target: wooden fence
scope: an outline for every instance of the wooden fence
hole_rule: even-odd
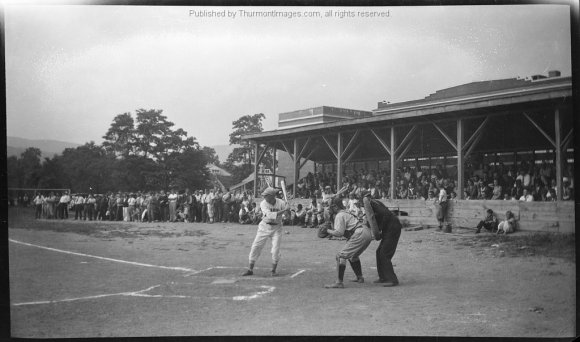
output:
[[[525,231],[542,231],[566,233],[575,233],[575,205],[573,201],[540,202],[531,202],[495,200],[451,200],[448,209],[448,221],[454,227],[475,228],[480,220],[486,216],[486,209],[492,209],[500,221],[504,219],[506,211],[512,211],[518,222],[518,230]],[[416,225],[437,226],[436,212],[437,207],[433,201],[419,200],[382,200],[390,209],[404,212],[400,219],[402,223],[409,225]],[[303,199],[298,199],[290,201],[294,207],[300,202],[304,207],[309,204],[311,200]],[[257,199],[258,205],[261,199]]]

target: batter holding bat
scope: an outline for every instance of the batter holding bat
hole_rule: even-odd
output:
[[[268,186],[262,193],[264,200],[259,204],[263,215],[258,227],[257,233],[252,245],[249,257],[249,269],[241,276],[248,276],[253,275],[253,268],[268,238],[272,239],[272,247],[271,251],[272,257],[272,265],[271,276],[277,276],[276,269],[281,256],[280,249],[280,241],[282,233],[282,215],[290,209],[289,205],[283,200],[276,197],[278,190]]]

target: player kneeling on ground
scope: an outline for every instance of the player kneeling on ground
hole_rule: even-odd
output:
[[[343,236],[347,238],[347,242],[341,251],[336,255],[337,265],[338,279],[336,283],[329,285],[325,285],[325,288],[344,288],[343,281],[346,266],[346,260],[349,260],[351,266],[357,278],[353,281],[364,283],[364,279],[362,273],[362,267],[359,257],[366,249],[369,245],[372,239],[370,228],[360,223],[357,217],[346,211],[343,203],[341,197],[334,197],[331,201],[329,209],[331,218],[334,216],[334,229],[327,229],[327,233],[332,236],[339,237]]]

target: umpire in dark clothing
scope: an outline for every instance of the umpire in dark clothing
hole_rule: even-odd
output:
[[[369,194],[365,194],[363,201],[368,224],[370,225],[375,240],[381,240],[376,252],[377,271],[380,278],[373,283],[380,283],[386,287],[397,286],[399,282],[394,270],[393,265],[391,260],[395,253],[396,249],[401,233],[402,226],[399,220],[382,202],[370,198]]]

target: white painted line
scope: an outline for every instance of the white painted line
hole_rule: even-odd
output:
[[[8,241],[15,243],[24,245],[48,250],[62,253],[74,255],[93,258],[110,261],[140,266],[158,268],[172,270],[197,273],[202,271],[197,271],[189,268],[179,267],[172,267],[155,265],[135,262],[128,261],[97,256],[81,253],[62,250],[43,246],[26,243],[11,239]]]
[[[126,296],[137,295],[143,292],[145,292],[157,287],[161,285],[156,285],[143,290],[131,292],[127,292],[108,294],[99,295],[82,297],[62,299],[62,300],[38,301],[32,302],[28,302],[12,304],[14,306],[31,305],[44,304],[48,304],[62,302],[67,302],[80,300],[84,300],[101,298],[113,296]]]
[[[250,300],[258,298],[266,294],[272,293],[275,289],[275,287],[271,286],[262,286],[260,287],[267,289],[264,291],[258,292],[253,295],[249,296],[237,296],[233,297],[233,300]]]
[[[170,295],[152,295],[144,293],[162,285],[156,285],[145,289],[137,291],[116,293],[72,298],[67,298],[59,300],[25,302],[12,304],[12,306],[39,305],[42,304],[51,304],[84,300],[98,299],[107,297],[118,296],[146,297],[151,298],[191,298],[214,299],[228,299],[231,297],[214,297],[200,296]],[[260,286],[261,288],[265,288],[265,291],[257,292],[249,296],[237,296],[231,298],[234,300],[252,300],[273,292],[276,288],[272,286]]]
[[[290,276],[290,278],[293,278],[306,271],[307,270],[302,269],[304,270],[301,270]]]

